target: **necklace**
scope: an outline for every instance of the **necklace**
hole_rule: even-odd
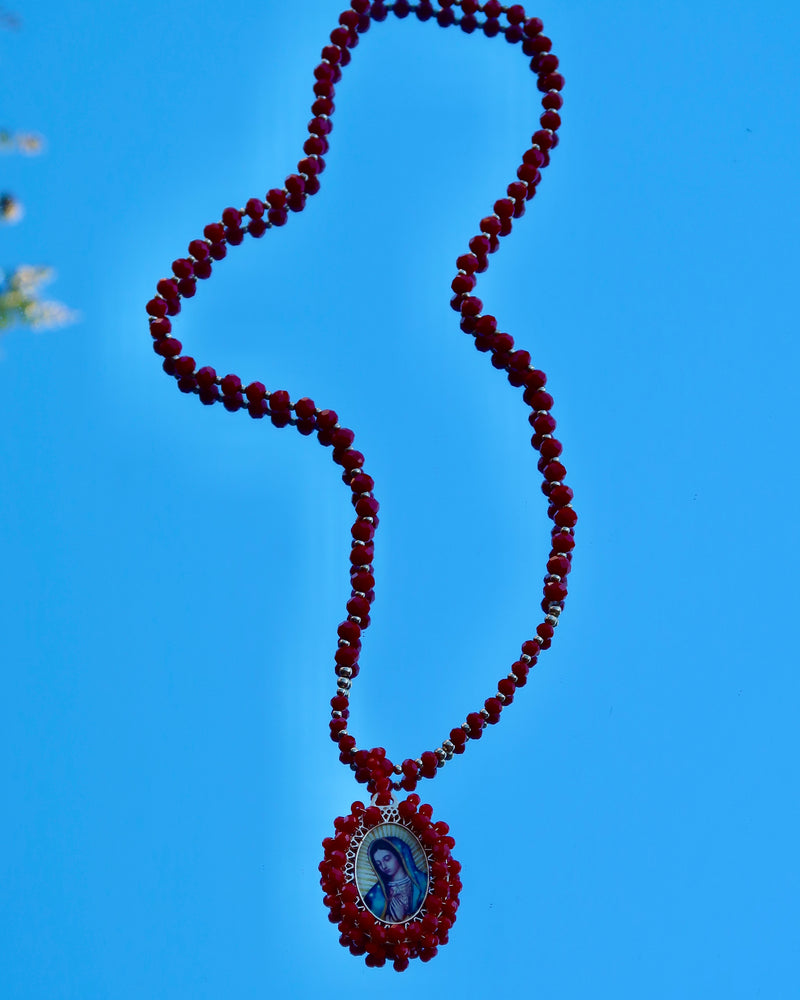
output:
[[[451,853],[455,845],[446,822],[434,822],[432,809],[414,792],[420,779],[430,779],[500,718],[544,650],[550,646],[566,597],[577,516],[571,505],[573,493],[567,485],[545,374],[532,366],[530,354],[497,328],[496,318],[483,312],[483,302],[474,295],[477,278],[534,195],[557,141],[564,81],[540,19],[527,17],[521,5],[505,7],[496,0],[449,0],[385,3],[354,0],[341,15],[315,71],[314,100],[303,157],[281,187],[269,190],[264,200],[251,198],[242,210],[229,207],[188,246],[188,256],[173,261],[172,276],[157,282],[157,295],[146,304],[154,350],[182,392],[197,395],[205,406],[220,402],[229,412],[244,410],[254,419],[268,418],[275,427],[295,426],[302,435],[315,434],[341,468],[355,510],[350,557],[352,587],[345,620],[339,625],[335,663],[336,687],[329,726],[341,762],[350,767],[372,797],[369,805],[354,801],[349,814],[335,819],[333,836],[324,839],[320,880],[330,921],[338,925],[342,945],[374,967],[391,961],[397,971],[405,970],[413,957],[427,962],[447,940],[459,906],[460,866]],[[520,44],[537,78],[544,113],[512,181],[469,243],[469,252],[458,257],[451,302],[463,330],[521,392],[531,411],[532,441],[553,526],[542,599],[543,619],[494,693],[437,747],[393,765],[383,748],[361,749],[348,729],[350,689],[360,670],[361,637],[369,625],[375,582],[372,565],[379,508],[372,477],[364,471],[364,456],[353,447],[354,431],[340,425],[337,414],[304,397],[293,403],[285,390],[268,391],[258,380],[245,385],[234,373],[219,377],[213,367],[198,367],[172,333],[172,319],[232,247],[282,225],[319,190],[332,127],[334,89],[361,35],[390,14],[451,26]],[[409,793],[398,803],[393,792]]]

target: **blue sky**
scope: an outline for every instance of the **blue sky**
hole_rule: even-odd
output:
[[[328,452],[311,440],[181,396],[152,353],[143,306],[172,261],[223,209],[280,184],[301,156],[317,59],[340,10],[326,0],[290,4],[57,4],[17,4],[22,29],[0,34],[3,126],[43,132],[49,147],[40,159],[3,158],[4,184],[26,203],[26,219],[2,232],[2,263],[52,263],[59,272],[51,293],[83,314],[80,324],[50,333],[12,332],[2,338],[0,545],[4,568],[0,718],[0,994],[22,1000],[307,996],[362,990],[425,998],[466,991],[552,998],[796,997],[798,986],[797,654],[795,648],[797,525],[796,317],[799,12],[795,4],[567,2],[539,9],[567,80],[561,140],[534,201],[479,281],[478,295],[548,376],[579,521],[570,595],[556,640],[500,724],[420,790],[454,835],[465,888],[451,940],[434,961],[403,973],[369,969],[341,949],[322,905],[316,868],[334,820],[362,793],[326,736],[336,634],[348,593],[350,502]],[[521,51],[498,40],[391,18],[364,37],[340,85],[323,189],[287,227],[236,249],[181,314],[175,331],[197,361],[332,407],[355,432],[382,506],[376,549],[377,599],[352,700],[351,732],[399,760],[435,746],[493,691],[536,623],[549,529],[523,402],[460,331],[448,301],[456,258],[513,175],[538,117],[538,92]]]

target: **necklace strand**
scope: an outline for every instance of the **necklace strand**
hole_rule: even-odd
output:
[[[354,0],[342,14],[314,71],[314,100],[303,157],[281,187],[269,190],[264,199],[250,198],[242,209],[229,207],[188,246],[188,255],[172,262],[172,277],[157,282],[157,295],[146,304],[154,350],[182,393],[197,395],[205,406],[220,402],[230,412],[245,410],[254,419],[268,418],[275,427],[294,426],[305,437],[315,433],[321,444],[332,448],[333,461],[342,468],[342,480],[350,488],[356,517],[351,530],[351,589],[346,618],[338,627],[338,646],[335,656],[336,692],[331,701],[330,733],[343,763],[349,765],[380,806],[390,802],[392,790],[413,792],[420,778],[433,778],[443,766],[497,721],[526,680],[541,651],[550,646],[566,597],[577,516],[571,504],[574,492],[564,483],[566,475],[544,372],[532,366],[529,352],[517,348],[511,335],[499,331],[495,316],[484,313],[482,301],[474,294],[478,274],[486,272],[490,258],[534,195],[557,141],[564,80],[540,19],[527,17],[522,5],[503,6],[496,0],[450,0],[384,3]],[[523,390],[523,401],[530,407],[531,443],[540,456],[538,465],[553,527],[541,604],[544,615],[532,638],[522,643],[520,655],[479,710],[470,712],[439,746],[394,765],[383,748],[359,749],[348,728],[350,688],[360,669],[361,638],[369,625],[375,582],[373,573],[374,537],[379,521],[373,478],[364,471],[364,455],[353,447],[354,432],[340,424],[335,410],[318,408],[309,397],[292,402],[286,390],[268,391],[261,381],[244,384],[236,374],[220,377],[212,366],[197,367],[194,358],[182,354],[182,343],[172,335],[172,317],[181,312],[181,301],[195,296],[198,282],[210,278],[214,266],[247,236],[260,239],[268,229],[281,227],[319,191],[332,125],[335,89],[355,47],[372,22],[383,22],[391,12],[402,20],[413,13],[420,22],[434,19],[442,27],[455,26],[467,33],[482,31],[486,37],[504,36],[508,42],[521,45],[543,95],[540,123],[505,194],[479,223],[480,232],[469,241],[469,252],[457,257],[451,306],[459,314],[461,330],[473,337],[476,349],[489,355],[493,367],[506,373],[509,384]]]

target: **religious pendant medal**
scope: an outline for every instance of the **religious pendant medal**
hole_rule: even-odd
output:
[[[483,303],[474,293],[478,277],[535,194],[558,138],[564,81],[540,19],[527,16],[521,5],[504,6],[496,0],[395,0],[391,3],[350,0],[315,69],[313,113],[297,170],[263,196],[250,198],[242,208],[228,207],[188,245],[188,255],[172,262],[172,274],[156,283],[157,294],[146,304],[154,350],[182,393],[197,396],[206,407],[220,402],[228,412],[241,412],[279,428],[292,427],[331,450],[355,509],[350,555],[350,593],[334,659],[337,688],[331,703],[330,733],[340,757],[372,797],[370,806],[355,802],[349,815],[336,819],[334,835],[324,841],[321,882],[331,921],[338,925],[341,943],[374,967],[390,962],[401,972],[413,957],[427,962],[448,939],[458,906],[460,864],[450,856],[454,843],[445,822],[434,822],[431,809],[414,792],[419,779],[429,779],[498,721],[553,638],[566,598],[577,517],[568,485],[545,375],[483,309]],[[236,374],[219,375],[212,366],[199,366],[172,334],[172,320],[234,247],[284,225],[319,191],[329,149],[335,88],[361,36],[391,13],[402,20],[412,13],[418,19],[519,44],[536,76],[543,112],[506,193],[479,222],[479,232],[469,240],[469,252],[457,257],[450,304],[458,316],[461,330],[521,394],[526,405],[552,529],[541,606],[544,616],[493,693],[435,748],[393,766],[382,748],[360,749],[348,728],[350,688],[360,669],[361,638],[369,625],[375,582],[372,566],[379,507],[372,478],[364,469],[364,455],[353,447],[355,433],[340,422],[337,413],[304,396],[293,402],[287,390],[268,390],[262,381],[243,382]],[[395,792],[412,793],[396,803]]]
[[[413,957],[426,962],[436,955],[439,944],[446,944],[458,907],[460,864],[450,855],[455,843],[445,822],[433,823],[431,806],[420,804],[419,795],[412,794],[401,802],[382,806],[354,802],[351,814],[335,821],[335,835],[323,842],[325,854],[319,869],[330,920],[339,926],[341,943],[357,956],[365,955],[367,965],[378,966],[390,959],[399,972],[406,968]]]

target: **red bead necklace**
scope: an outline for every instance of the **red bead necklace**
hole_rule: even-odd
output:
[[[319,868],[330,920],[338,925],[341,943],[374,967],[390,962],[401,972],[413,957],[428,961],[447,940],[456,915],[461,884],[448,824],[432,820],[432,809],[413,792],[420,778],[431,778],[499,718],[526,680],[542,649],[549,648],[566,597],[577,516],[571,505],[573,493],[567,485],[544,373],[531,365],[531,355],[498,329],[495,317],[484,313],[482,301],[474,295],[478,274],[487,270],[489,259],[534,195],[557,141],[564,81],[540,19],[527,17],[521,5],[503,6],[496,0],[449,0],[385,3],[354,0],[341,15],[315,71],[314,100],[303,157],[281,187],[269,190],[264,199],[251,198],[242,209],[228,208],[188,246],[188,256],[172,262],[173,277],[162,279],[147,306],[154,349],[182,392],[197,395],[205,406],[220,402],[229,411],[245,410],[254,419],[268,418],[275,427],[293,426],[329,447],[351,493],[356,516],[351,532],[351,592],[335,655],[336,693],[331,702],[330,733],[340,757],[372,796],[371,805],[354,802],[349,815],[335,819],[333,836],[323,840],[324,858]],[[390,14],[451,26],[520,44],[536,76],[543,107],[540,123],[505,195],[480,222],[480,232],[469,241],[469,252],[458,257],[451,304],[478,350],[489,354],[494,368],[505,372],[511,385],[522,389],[529,416],[553,528],[542,599],[543,620],[493,694],[437,747],[393,765],[383,748],[359,749],[348,729],[350,688],[359,668],[362,633],[368,628],[375,584],[372,565],[379,506],[373,494],[374,481],[364,470],[364,456],[353,447],[354,432],[340,425],[334,410],[318,408],[310,398],[293,401],[283,389],[269,392],[261,381],[245,385],[234,373],[219,377],[213,367],[199,367],[173,335],[170,317],[181,311],[181,299],[194,297],[198,282],[210,278],[214,264],[247,237],[261,238],[270,228],[283,226],[319,190],[332,127],[334,89],[361,35]],[[412,793],[396,803],[393,792]]]

